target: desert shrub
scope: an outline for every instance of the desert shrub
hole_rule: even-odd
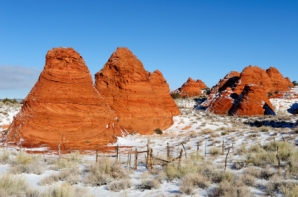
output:
[[[256,166],[260,166],[264,167],[269,164],[272,165],[276,163],[277,163],[277,161],[276,156],[274,152],[268,152],[264,151],[262,152],[251,154],[247,156],[247,160],[246,162],[247,164],[251,163]]]
[[[244,184],[248,186],[254,187],[256,183],[256,178],[253,176],[249,174],[243,174],[240,178],[240,179],[242,182]]]
[[[295,178],[296,177],[297,179],[298,175],[298,153],[297,150],[294,154],[293,153],[289,159],[288,165],[286,169],[286,172],[288,176]]]
[[[56,161],[50,169],[55,170],[59,170],[65,168],[67,168],[78,167],[78,163],[74,161],[69,160],[65,158],[59,158],[61,159],[57,159]]]
[[[0,178],[0,196],[15,196],[17,197],[26,196],[26,193],[29,189],[28,185],[24,179],[20,177],[12,175],[7,174],[5,175],[1,175]]]
[[[44,173],[46,167],[44,161],[43,163],[40,156],[31,156],[24,152],[20,152],[12,162],[12,163],[9,169],[9,172],[15,174],[27,173],[31,173],[40,175],[40,174]]]
[[[68,168],[60,170],[58,174],[53,174],[42,179],[39,183],[41,185],[49,185],[55,182],[60,181],[65,181],[71,185],[79,183],[81,178],[81,172],[78,168],[72,167],[74,168]]]
[[[72,162],[76,162],[80,163],[82,160],[82,156],[79,151],[76,151],[72,152],[69,156],[68,154],[67,160],[68,158],[68,161]]]
[[[261,148],[259,144],[255,144],[251,146],[250,146],[248,150],[249,153],[255,153],[264,152],[264,149],[262,147]]]
[[[142,181],[141,182],[141,189],[149,189],[147,190],[154,189],[159,189],[160,187],[160,182],[158,180],[154,179],[148,180],[149,179]]]
[[[268,142],[264,147],[264,149],[268,151],[272,151],[276,152],[278,146],[279,151],[279,155],[281,159],[286,161],[293,155],[295,150],[295,146],[293,144],[286,142]]]
[[[84,179],[85,184],[96,186],[107,184],[112,181],[113,177],[115,179],[127,179],[128,175],[121,165],[117,164],[112,165],[110,160],[107,158],[102,158],[101,161],[96,164],[87,167],[87,173]]]
[[[220,148],[216,147],[212,147],[212,149],[211,147],[209,151],[210,155],[215,156],[219,155],[221,152]]]
[[[268,194],[271,196],[274,196],[274,191],[277,191],[278,190],[280,185],[282,184],[281,179],[277,174],[274,174],[274,175],[270,177],[268,182],[265,186],[266,189]]]
[[[180,94],[178,93],[173,93],[175,94],[171,94],[171,96],[173,99],[177,99],[180,98]]]
[[[76,187],[71,186],[66,183],[64,183],[64,184],[56,186],[50,188],[41,195],[43,197],[75,197],[73,196],[80,197],[89,197],[94,196],[90,194],[88,190],[84,188]]]
[[[162,135],[163,133],[161,129],[157,128],[153,131],[157,134]]]
[[[234,161],[232,164],[232,168],[238,170],[242,169],[245,165],[245,161],[237,160],[238,161]]]
[[[216,171],[218,172],[213,172],[212,175],[211,180],[212,178],[212,182],[217,183],[223,182],[224,181],[231,182],[233,181],[235,176],[234,175],[232,172],[226,171]]]
[[[0,154],[0,163],[2,164],[6,164],[10,162],[10,151],[6,150],[3,150]]]
[[[210,182],[207,178],[200,174],[189,174],[184,177],[183,178],[180,186],[180,190],[184,193],[189,195],[193,195],[194,193],[194,188],[199,187],[203,189],[205,189],[209,187],[211,183]]]
[[[245,146],[244,145],[243,143],[240,147],[241,148],[237,148],[236,150],[236,154],[242,155],[247,153],[247,150]]]
[[[131,181],[127,179],[122,179],[124,180],[114,181],[112,182],[107,186],[109,190],[115,192],[119,192],[119,191],[127,189],[132,187],[133,185]]]
[[[207,196],[216,197],[237,197],[250,197],[252,196],[250,190],[245,186],[240,186],[235,184],[231,184],[231,183],[227,181],[222,181],[224,182],[219,183],[219,185],[213,189],[212,189],[210,194]]]
[[[269,128],[265,126],[261,126],[260,129],[261,132],[268,132],[269,130]]]
[[[281,186],[280,189],[280,190],[285,197],[297,197],[298,195],[298,185],[294,183],[295,184],[286,184]]]

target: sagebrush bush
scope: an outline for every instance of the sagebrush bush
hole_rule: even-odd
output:
[[[184,193],[189,195],[193,195],[195,193],[194,190],[197,187],[201,187],[199,188],[205,189],[209,187],[211,183],[208,179],[209,178],[202,176],[204,175],[198,174],[189,174],[184,177],[183,178],[180,186],[180,190]]]
[[[277,161],[276,154],[273,152],[262,151],[262,152],[251,154],[247,156],[247,160],[246,162],[247,164],[251,163],[256,166],[266,167],[264,166],[268,165],[272,165],[277,164]]]
[[[217,147],[212,147],[212,149],[211,147],[209,151],[210,155],[215,156],[219,155],[221,153],[221,149]]]
[[[213,189],[212,189],[209,195],[207,196],[216,197],[250,197],[252,196],[249,188],[248,187],[235,184],[231,184],[231,183],[227,181],[222,181],[224,182],[218,183],[220,184]]]
[[[87,189],[85,188],[75,187],[71,186],[66,183],[64,183],[64,184],[56,186],[50,188],[46,191],[41,194],[42,197],[79,197],[92,197],[95,195],[91,195]]]
[[[243,174],[240,178],[240,179],[242,182],[244,184],[248,186],[254,187],[256,184],[256,178],[253,176],[249,174]]]
[[[3,150],[2,152],[1,150],[0,157],[0,163],[2,164],[6,164],[10,163],[11,156],[11,152],[8,150]]]
[[[107,188],[111,191],[115,192],[119,192],[119,191],[127,189],[132,187],[133,185],[131,181],[132,180],[126,179],[122,179],[124,180],[121,180],[117,181],[119,180],[114,181],[109,184],[108,184]]]
[[[212,173],[212,178],[211,176],[212,182],[217,183],[224,182],[222,181],[232,182],[234,180],[235,176],[232,172],[228,171],[216,171]]]
[[[16,197],[26,196],[26,193],[29,189],[29,187],[26,181],[22,178],[21,177],[7,174],[0,176],[0,196],[18,196]]]

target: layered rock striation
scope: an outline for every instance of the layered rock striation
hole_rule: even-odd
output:
[[[96,89],[102,94],[108,103],[118,116],[120,125],[128,131],[133,132],[135,131],[141,134],[152,134],[156,128],[165,129],[169,127],[173,124],[173,116],[181,114],[174,101],[170,96],[169,91],[169,87],[161,72],[157,70],[152,73],[146,71],[140,60],[127,48],[117,48],[117,50],[113,53],[104,66],[95,76]]]
[[[24,101],[23,107],[14,119],[9,129],[7,138],[8,142],[19,143],[22,141],[23,146],[36,147],[44,144],[51,148],[56,149],[59,143],[64,150],[73,149],[89,150],[94,149],[97,145],[101,146],[111,142],[116,142],[116,137],[122,134],[120,126],[116,120],[117,116],[109,106],[93,85],[92,78],[88,69],[82,57],[73,48],[55,48],[47,52],[45,66],[38,80]]]

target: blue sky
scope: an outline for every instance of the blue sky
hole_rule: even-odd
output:
[[[45,64],[45,56],[47,51],[55,47],[72,47],[82,55],[92,75],[99,71],[117,47],[127,47],[143,62],[145,69],[149,71],[160,70],[170,85],[171,90],[178,88],[190,77],[203,80],[210,88],[214,85],[231,70],[241,71],[245,67],[249,65],[257,65],[264,69],[273,66],[279,69],[283,75],[298,81],[298,1],[266,0],[143,0],[85,0],[0,0],[0,98],[8,97],[13,98],[25,98],[36,81]]]

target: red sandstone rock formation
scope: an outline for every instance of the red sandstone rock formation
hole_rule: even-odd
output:
[[[236,71],[232,71],[229,73],[214,86],[212,88],[210,92],[210,94],[217,94],[215,93],[220,92],[228,88],[234,88],[240,77],[240,73]]]
[[[289,91],[289,83],[287,79],[283,77],[279,71],[276,68],[272,67],[266,70],[264,70],[256,66],[247,66],[241,73],[237,86],[237,87],[233,90],[239,94],[243,91],[245,85],[250,84],[254,84],[263,86],[266,92],[269,93],[269,92],[272,94],[276,93],[280,91]]]
[[[169,127],[173,124],[173,116],[180,114],[179,110],[169,93],[169,86],[159,70],[152,73],[147,72],[144,68],[141,62],[128,48],[117,48],[102,69],[95,75],[96,81],[96,89],[102,94],[119,118],[120,125],[130,132],[136,131],[141,134],[152,134],[156,128],[165,129]]]
[[[103,98],[94,87],[90,73],[82,57],[73,48],[56,48],[49,51],[46,56],[46,63],[42,72],[37,82],[24,101],[21,111],[16,115],[10,128],[7,139],[10,142],[18,143],[24,139],[23,146],[39,147],[42,143],[51,148],[56,149],[60,142],[62,150],[76,149],[77,150],[87,150],[94,149],[97,145],[101,146],[111,142],[116,142],[116,136],[122,135],[120,126],[116,120],[116,115],[111,109]]]
[[[256,85],[246,85],[243,91],[239,97],[239,98],[235,99],[233,106],[230,110],[229,113],[231,115],[238,115],[242,116],[247,115],[251,116],[252,115],[274,115],[273,109],[274,109],[272,105],[267,96],[267,94],[265,90],[262,86]]]
[[[187,78],[189,79],[179,88],[171,92],[171,95],[178,94],[182,97],[186,96],[187,97],[191,97],[198,96],[202,94],[202,89],[208,88],[207,87],[204,82],[198,79],[196,81],[191,78]]]
[[[256,66],[248,66],[240,73],[233,71],[226,75],[224,79],[220,80],[218,84],[211,89],[209,98],[201,106],[205,107],[209,111],[219,114],[226,114],[228,113],[232,115],[234,114],[243,115],[259,115],[263,113],[272,114],[272,106],[268,98],[268,94],[273,96],[282,93],[288,92],[291,85],[293,85],[288,78],[284,78],[276,68],[271,67],[266,70],[264,70]],[[267,103],[265,107],[268,110],[264,110],[263,107],[255,107],[259,105],[260,100],[263,102]],[[235,99],[237,99],[239,109],[236,110],[235,105]],[[253,107],[259,108],[254,110],[249,109],[248,105],[255,106]],[[231,102],[233,102],[233,109],[227,109],[231,106]],[[239,95],[242,99],[238,99]],[[244,104],[240,104],[241,101]]]

